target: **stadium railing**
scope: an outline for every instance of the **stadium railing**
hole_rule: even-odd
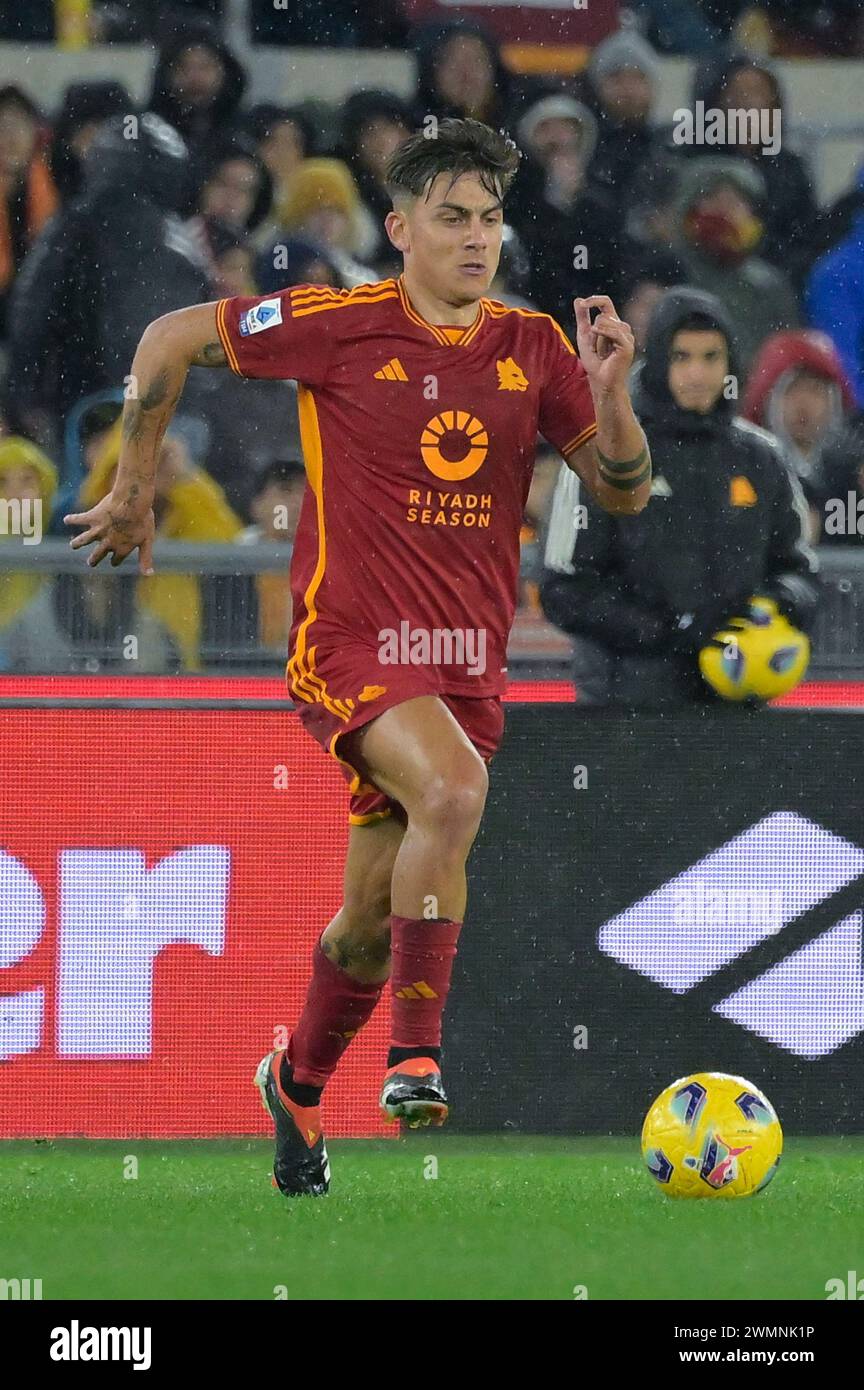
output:
[[[7,575],[36,572],[45,576],[51,619],[73,653],[72,667],[45,664],[40,624],[45,622],[46,604],[32,620],[33,663],[5,665],[7,671],[38,671],[50,674],[118,672],[125,674],[203,670],[217,674],[282,674],[285,662],[284,644],[266,648],[259,639],[258,577],[267,574],[287,575],[291,546],[265,543],[242,545],[158,541],[153,555],[157,576],[190,575],[198,584],[199,614],[195,644],[197,659],[191,666],[168,639],[161,666],[128,658],[128,640],[147,605],[134,560],[112,570],[106,561],[94,572],[64,539],[48,537],[36,545],[0,544],[0,591]],[[819,547],[823,595],[815,627],[810,676],[839,680],[864,670],[864,551],[843,547]],[[519,609],[507,653],[510,678],[538,680],[569,677],[570,640],[533,611]],[[27,623],[26,607],[21,610],[20,621]]]

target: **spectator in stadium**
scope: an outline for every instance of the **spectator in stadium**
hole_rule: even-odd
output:
[[[0,673],[61,671],[68,668],[71,653],[69,645],[56,619],[53,599],[55,579],[44,571],[26,569],[21,571],[3,570],[0,585]],[[26,534],[37,534],[32,528],[38,523],[39,534],[47,532],[58,481],[56,468],[47,455],[28,440],[8,435],[0,440],[0,499],[4,504],[16,498],[28,523]],[[0,544],[21,546],[23,537],[9,535],[5,526],[0,532]]]
[[[621,269],[619,294],[622,318],[631,326],[636,343],[636,365],[640,361],[646,349],[648,325],[654,309],[667,289],[682,283],[684,277],[680,264],[674,254],[655,245],[630,247]]]
[[[259,254],[256,264],[256,278],[261,294],[269,294],[294,284],[315,284],[343,288],[335,267],[329,255],[322,247],[302,238],[281,238]]]
[[[860,408],[864,409],[864,164],[858,174],[857,190],[861,200],[853,210],[850,229],[840,241],[815,262],[807,286],[807,310],[810,323],[829,335],[835,344]]]
[[[222,298],[238,295],[254,295],[258,293],[254,269],[255,258],[253,247],[246,237],[217,218],[206,217],[201,219],[201,232],[208,259],[208,268],[212,290],[215,297]]]
[[[56,187],[41,147],[41,116],[33,102],[20,88],[9,85],[0,88],[0,341],[6,336],[7,301],[15,278],[28,251],[47,222],[57,209],[59,201]]]
[[[251,109],[244,118],[244,129],[252,141],[272,180],[274,205],[278,207],[286,195],[287,186],[302,162],[314,154],[315,132],[312,122],[299,108],[283,107],[271,104],[259,104]]]
[[[755,120],[739,122],[749,140],[734,144],[694,144],[679,146],[684,152],[700,157],[737,155],[747,160],[760,174],[765,188],[760,207],[764,228],[759,255],[781,269],[799,288],[809,264],[817,219],[817,210],[810,174],[802,158],[789,148],[782,89],[773,67],[765,61],[737,51],[722,50],[704,61],[693,79],[692,104],[702,101],[706,110],[758,112],[767,132],[777,131],[781,146],[772,153],[764,152],[770,148],[757,133]]]
[[[259,476],[248,509],[253,522],[235,538],[240,544],[272,543],[293,546],[306,481],[305,468],[298,458],[280,459],[270,462]],[[289,572],[286,564],[280,571],[261,572],[256,578],[258,621],[258,635],[261,646],[270,651],[285,652],[293,612]]]
[[[591,91],[596,103],[598,126],[597,139],[589,171],[591,179],[603,187],[619,208],[626,209],[630,205],[634,188],[648,181],[649,171],[663,151],[663,139],[652,123],[659,70],[657,54],[636,31],[625,27],[604,40],[594,50],[588,70]]]
[[[246,76],[241,64],[228,47],[209,27],[186,27],[173,32],[159,52],[148,108],[179,131],[192,152],[197,155],[213,140],[235,134],[241,122],[239,110],[246,84]]]
[[[687,161],[682,168],[677,201],[677,225],[674,249],[680,260],[688,283],[717,296],[725,307],[735,330],[742,373],[746,374],[753,356],[764,339],[772,332],[799,326],[800,314],[794,291],[783,273],[757,255],[764,227],[758,212],[764,200],[764,185],[758,170],[748,161],[717,157]]]
[[[391,210],[392,202],[384,183],[384,172],[389,155],[414,131],[410,111],[406,103],[392,93],[380,91],[358,91],[349,96],[341,108],[336,155],[343,160],[353,175],[361,198],[378,233],[378,243],[371,254],[376,265],[394,263],[393,249],[384,229],[384,219]]]
[[[305,160],[291,180],[285,198],[276,210],[278,242],[297,237],[321,246],[334,266],[344,286],[352,286],[377,278],[367,259],[373,255],[378,239],[378,232],[369,213],[362,204],[354,178],[342,160],[330,158]]]
[[[676,235],[678,197],[681,160],[667,151],[659,156],[646,173],[646,177],[634,185],[629,207],[620,209],[623,230],[622,237],[623,254],[628,269],[642,257],[648,258],[656,253],[669,254]]]
[[[564,324],[571,322],[573,297],[591,295],[601,284],[610,295],[616,295],[618,266],[617,244],[610,231],[618,218],[613,200],[603,191],[588,183],[587,172],[596,140],[596,122],[587,107],[564,93],[546,96],[528,107],[517,127],[518,144],[526,150],[533,167],[522,186],[527,191],[529,178],[536,184],[532,195],[508,205],[507,216],[513,219],[528,252],[531,270],[528,292],[538,306]]]
[[[297,457],[272,459],[255,477],[253,490],[247,509],[252,520],[250,524],[234,538],[238,543],[253,544],[266,541],[282,544],[293,544],[297,526],[306,478],[304,463]]]
[[[854,394],[832,340],[820,332],[806,330],[776,334],[765,341],[753,364],[742,406],[742,415],[772,432],[783,446],[785,457],[795,470],[813,516],[812,540],[818,540],[825,517],[825,502],[856,486],[858,471],[864,464],[864,431],[860,417],[856,419]]]
[[[9,319],[11,362],[7,396],[19,427],[55,452],[64,415],[78,400],[106,387],[122,387],[134,347],[147,324],[168,310],[207,300],[211,296],[204,265],[176,213],[188,206],[189,155],[179,135],[156,116],[146,114],[138,119],[137,139],[126,139],[126,117],[114,117],[105,123],[86,154],[84,191],[46,227],[22,266],[11,304]]]
[[[163,439],[157,471],[154,507],[157,537],[194,543],[231,542],[244,527],[220,488],[201,466],[195,464],[181,433],[173,428]],[[136,580],[136,606],[158,622],[180,654],[182,668],[187,671],[199,670],[203,604],[200,581],[195,575],[162,572]],[[110,491],[119,458],[121,421],[117,421],[84,480],[77,504],[84,510],[94,505]]]
[[[71,83],[66,89],[61,107],[55,119],[50,154],[50,164],[55,183],[63,202],[67,203],[82,192],[83,180],[82,161],[93,140],[105,121],[112,116],[134,114],[135,107],[127,90],[121,83],[106,80]]]
[[[484,122],[496,129],[506,128],[511,118],[515,95],[514,79],[502,61],[497,43],[483,27],[457,19],[443,24],[435,22],[423,26],[413,34],[413,46],[417,56],[417,89],[414,105],[414,125],[422,129],[427,117],[470,117]]]
[[[270,212],[273,194],[272,181],[266,166],[247,137],[238,135],[225,139],[218,138],[210,142],[196,166],[196,175],[199,181],[197,200],[197,218],[216,218],[239,233],[253,231],[263,223]],[[201,234],[197,221],[193,218],[195,236]]]
[[[713,698],[698,671],[697,652],[726,621],[746,609],[747,599],[758,594],[773,599],[793,624],[807,630],[817,603],[816,562],[802,531],[806,514],[800,489],[774,438],[736,415],[736,401],[726,388],[739,372],[731,323],[719,300],[688,287],[669,291],[655,309],[633,400],[651,448],[654,474],[650,506],[634,517],[617,517],[601,511],[579,488],[574,474],[562,468],[549,523],[541,598],[548,619],[576,638],[575,677],[581,702],[659,708],[699,703]]]

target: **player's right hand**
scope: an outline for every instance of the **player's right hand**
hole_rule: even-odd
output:
[[[152,552],[155,533],[155,519],[152,507],[114,496],[112,491],[87,512],[65,515],[64,523],[71,526],[85,526],[85,530],[70,541],[71,548],[79,549],[94,542],[99,542],[86,561],[90,567],[96,566],[108,554],[112,554],[111,567],[116,567],[135,549],[139,549],[139,572],[144,575],[154,574]]]

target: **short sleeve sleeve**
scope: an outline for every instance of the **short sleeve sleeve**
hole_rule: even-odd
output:
[[[567,455],[591,438],[597,431],[593,402],[588,378],[578,357],[559,325],[553,320],[548,320],[548,326],[552,341],[547,359],[548,365],[544,384],[541,390],[538,428],[545,439],[563,455]]]
[[[312,287],[295,286],[270,296],[225,298],[218,302],[216,316],[219,336],[230,366],[239,376],[254,378],[293,379],[310,386],[323,385],[327,377],[334,347],[336,314],[309,313],[309,301],[302,292]]]

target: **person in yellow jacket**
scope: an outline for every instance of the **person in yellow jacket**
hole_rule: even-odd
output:
[[[52,575],[30,569],[18,571],[3,568],[0,572],[0,671],[53,672],[67,670],[71,654],[69,644],[57,621],[53,599],[54,580]],[[57,471],[51,459],[33,443],[21,436],[0,437],[0,504],[3,524],[0,528],[0,543],[15,547],[36,543],[47,530],[58,483]],[[17,529],[7,523],[18,517],[21,524]]]
[[[190,542],[231,542],[243,529],[243,522],[227,502],[223,491],[201,467],[195,465],[180,433],[168,433],[162,443],[156,480],[155,517],[158,538]],[[162,572],[136,580],[136,605],[159,621],[176,645],[184,671],[201,670],[200,645],[202,619],[202,599],[199,579],[193,575]],[[78,498],[82,509],[90,509],[110,491],[119,458],[121,420],[116,421],[84,482]]]

